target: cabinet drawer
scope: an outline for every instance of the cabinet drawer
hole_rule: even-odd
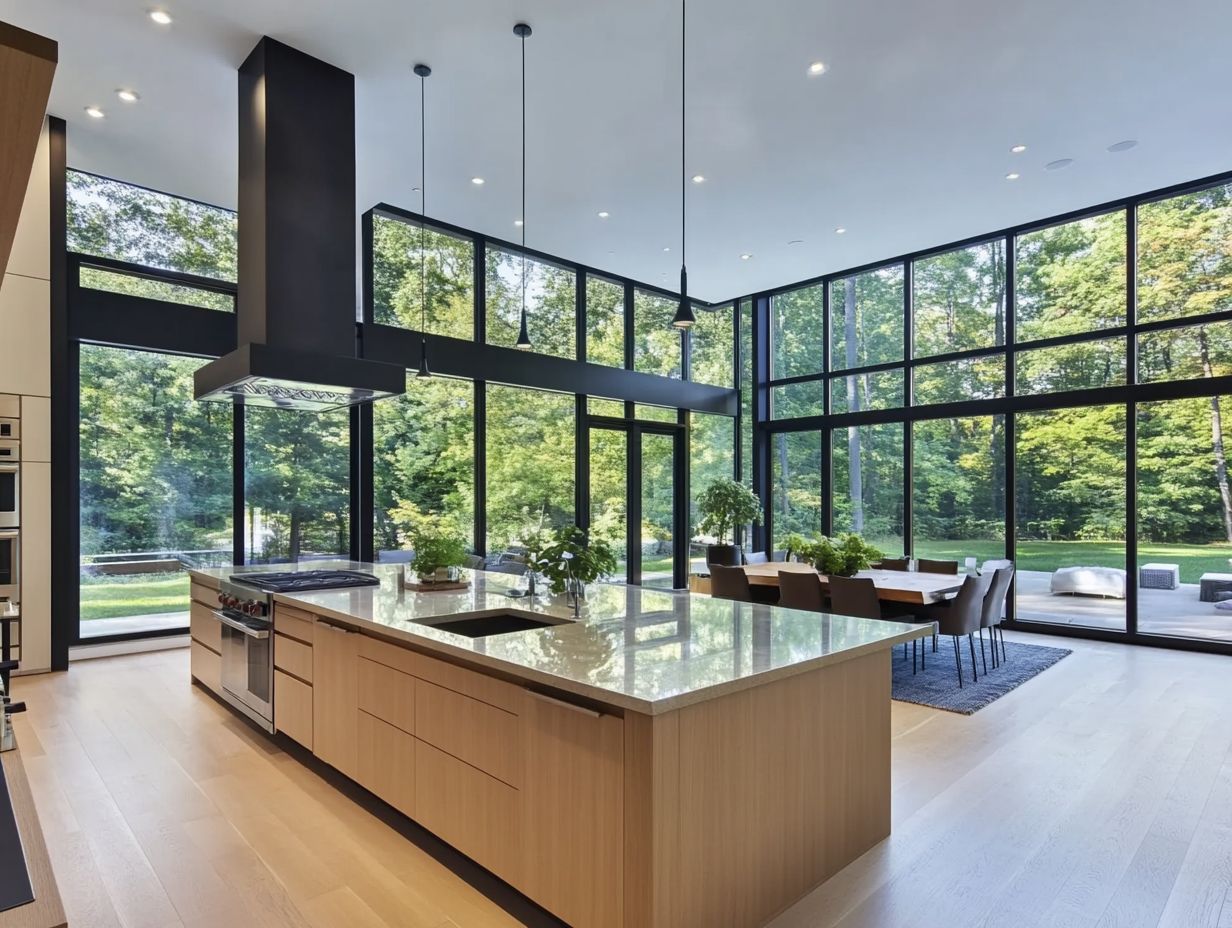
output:
[[[357,713],[357,746],[356,781],[396,809],[409,817],[414,817],[415,740],[412,736],[360,709]]]
[[[274,672],[274,694],[275,728],[310,750],[313,748],[313,688],[280,670]]]
[[[415,804],[417,821],[463,853],[508,882],[518,886],[520,873],[521,804],[518,791],[421,741],[417,741],[415,748]]]
[[[313,647],[278,632],[274,637],[274,665],[307,683],[313,683]]]
[[[420,679],[416,687],[414,732],[418,738],[516,788],[521,785],[522,753],[520,718],[499,708]]]
[[[218,590],[206,586],[193,580],[190,584],[190,596],[191,600],[213,608],[217,606],[218,602]]]
[[[414,675],[437,685],[515,714],[519,712],[521,704],[521,688],[505,681],[440,660],[420,654],[416,663]]]
[[[310,614],[276,603],[274,610],[274,629],[279,633],[306,643],[311,644],[314,639],[314,623]]]
[[[359,709],[409,734],[415,734],[416,679],[411,676],[361,656],[358,660],[357,687]]]
[[[190,644],[190,668],[191,676],[212,691],[216,693],[220,692],[221,657],[194,639]]]
[[[194,601],[190,605],[190,633],[192,638],[217,653],[221,652],[221,624],[213,614],[213,609]]]
[[[423,655],[409,649],[364,635],[360,640],[359,649],[360,656],[368,660],[402,672],[402,673],[416,675],[418,665]]]

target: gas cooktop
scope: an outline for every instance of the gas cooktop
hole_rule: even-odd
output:
[[[376,576],[362,572],[345,570],[307,570],[295,572],[256,572],[231,575],[231,582],[255,587],[268,592],[282,593],[347,588],[379,585],[380,581]]]

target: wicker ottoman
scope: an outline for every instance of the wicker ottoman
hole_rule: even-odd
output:
[[[1150,563],[1141,566],[1139,572],[1139,584],[1140,588],[1174,590],[1179,587],[1179,564]]]
[[[1232,590],[1232,574],[1208,572],[1203,574],[1200,578],[1200,602],[1216,602],[1216,593]]]

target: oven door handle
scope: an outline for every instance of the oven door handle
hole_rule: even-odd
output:
[[[7,473],[17,473],[20,469],[20,464],[15,462],[10,463],[8,462],[0,463],[0,472]]]
[[[248,637],[256,639],[268,639],[270,634],[268,629],[254,629],[225,615],[217,610],[213,610],[212,615],[221,623],[240,632]]]
[[[0,529],[0,539],[18,539],[20,536],[20,530],[16,529]]]

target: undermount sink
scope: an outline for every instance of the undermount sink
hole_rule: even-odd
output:
[[[485,637],[564,624],[570,620],[551,617],[535,617],[507,614],[479,616],[458,619],[448,618],[428,620],[417,620],[417,624],[423,624],[441,630],[474,638]]]

